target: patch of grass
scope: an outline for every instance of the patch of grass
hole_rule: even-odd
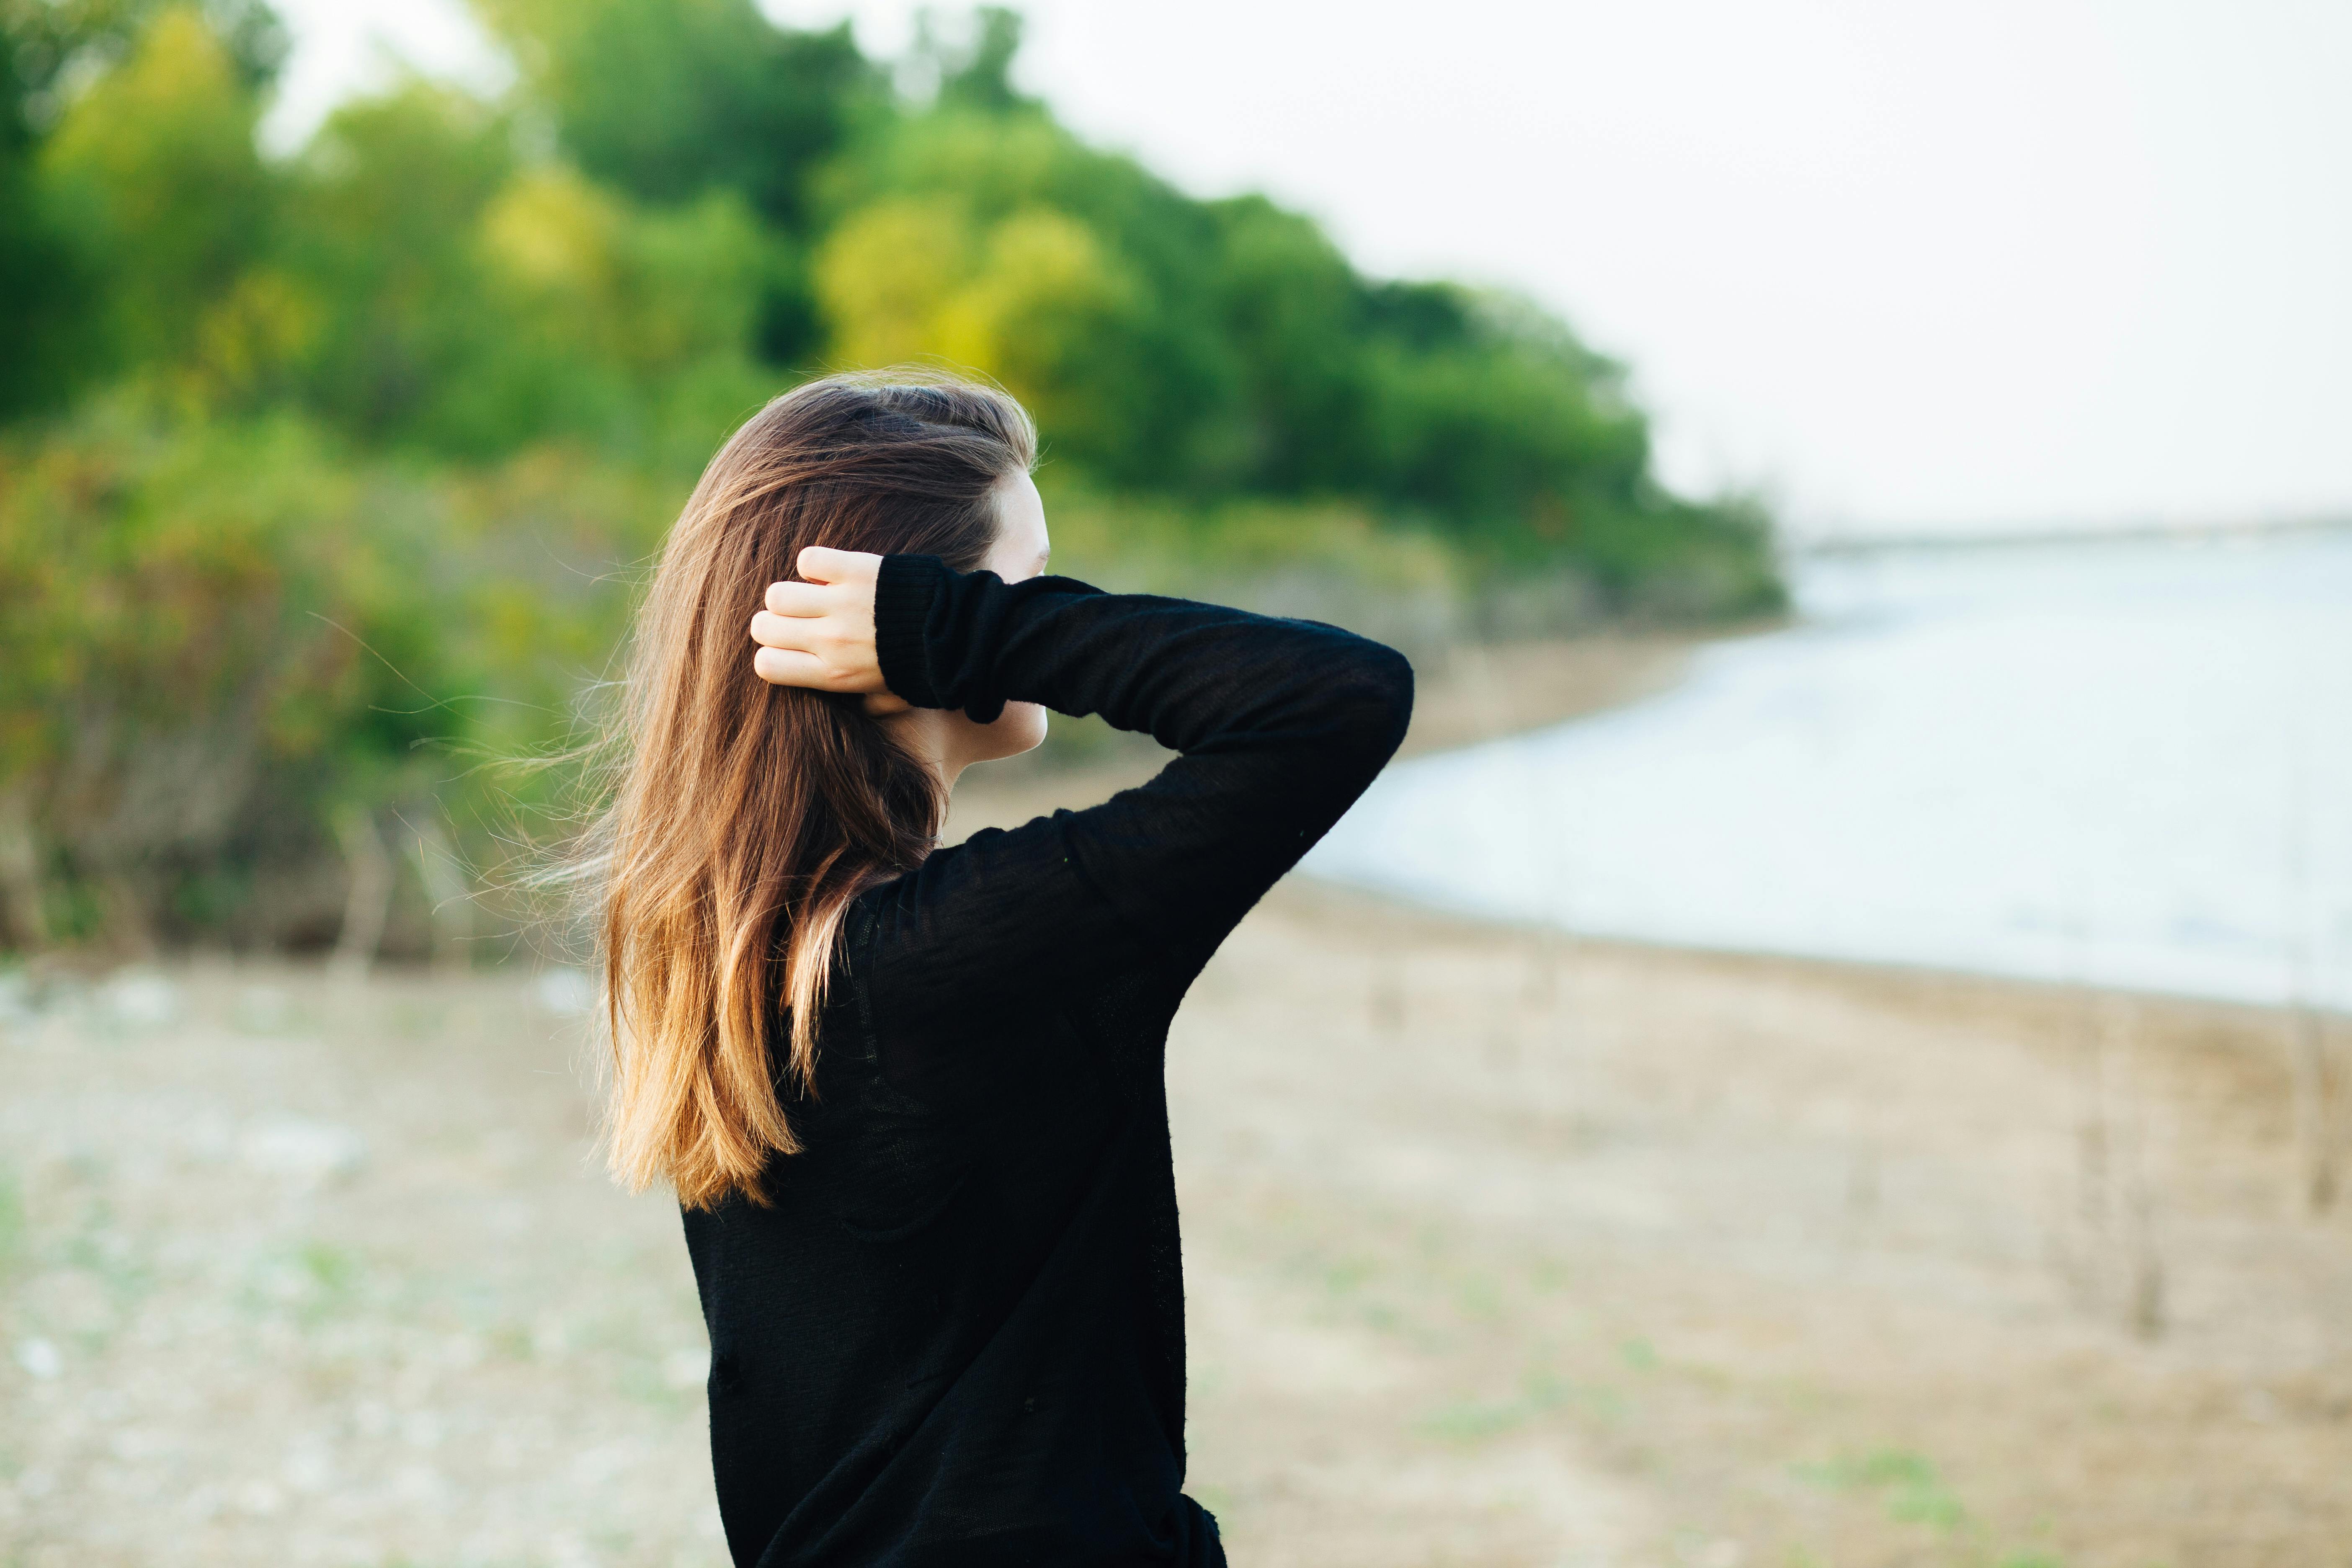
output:
[[[643,1355],[615,1357],[612,1370],[614,1388],[625,1399],[653,1410],[672,1414],[687,1411],[705,1398],[701,1388],[680,1388],[668,1377],[657,1358]]]
[[[1380,1272],[1378,1263],[1370,1258],[1358,1256],[1341,1258],[1328,1265],[1322,1271],[1322,1282],[1328,1294],[1341,1297],[1351,1296],[1362,1290]]]
[[[11,1273],[25,1250],[27,1225],[20,1189],[12,1173],[0,1168],[0,1279]]]
[[[1843,1491],[1876,1494],[1882,1499],[1887,1517],[1899,1522],[1916,1523],[1948,1533],[1967,1523],[1967,1512],[1955,1494],[1943,1483],[1929,1459],[1908,1450],[1884,1448],[1815,1464],[1796,1466],[1793,1472],[1801,1479]]]
[[[1622,1396],[1607,1387],[1578,1385],[1546,1369],[1526,1373],[1517,1397],[1496,1400],[1462,1400],[1444,1405],[1415,1424],[1415,1430],[1423,1435],[1454,1442],[1478,1442],[1514,1429],[1557,1410],[1572,1405],[1604,1417],[1613,1417],[1623,1410]]]
[[[393,1028],[401,1037],[414,1039],[431,1037],[446,1027],[450,1010],[446,1005],[404,999],[394,1004],[388,1011]]]
[[[286,1314],[306,1329],[347,1312],[358,1290],[362,1269],[359,1259],[347,1250],[316,1240],[299,1243],[258,1258],[239,1295],[247,1313],[261,1317]]]
[[[71,1231],[67,1234],[52,1256],[66,1267],[83,1271],[102,1283],[111,1302],[119,1310],[145,1297],[154,1287],[153,1270],[121,1227],[110,1199],[101,1194],[86,1200]]]
[[[336,1295],[347,1291],[355,1281],[358,1272],[358,1263],[349,1253],[325,1243],[310,1242],[300,1246],[296,1256],[297,1264],[310,1280],[324,1292]]]
[[[1463,1401],[1445,1405],[1417,1422],[1415,1429],[1423,1435],[1454,1442],[1479,1442],[1523,1426],[1535,1414],[1522,1400]]]
[[[1900,1522],[1916,1523],[1947,1532],[1958,1529],[1966,1521],[1966,1513],[1956,1496],[1938,1485],[1902,1489],[1889,1496],[1886,1506],[1889,1517]]]
[[[1456,1294],[1456,1306],[1460,1315],[1474,1321],[1492,1322],[1503,1315],[1504,1302],[1501,1288],[1493,1279],[1482,1274],[1473,1274],[1460,1281]]]

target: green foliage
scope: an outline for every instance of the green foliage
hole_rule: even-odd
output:
[[[219,265],[223,230],[252,216],[254,96],[273,79],[289,47],[283,26],[261,0],[214,0],[202,6],[155,0],[0,0],[0,421],[54,407],[74,390],[145,353],[148,330],[184,342],[190,326],[167,311]],[[123,245],[152,242],[152,255],[126,253]],[[130,121],[109,123],[109,107]]]
[[[977,8],[969,41],[959,47],[940,37],[935,16],[928,10],[918,14],[915,62],[919,69],[927,68],[937,79],[935,101],[942,106],[993,113],[1036,107],[1034,101],[1020,95],[1010,82],[1010,69],[1020,47],[1024,23],[1018,14],[1003,6],[987,5]]]
[[[469,803],[468,752],[527,750],[561,736],[572,692],[598,668],[623,619],[625,591],[611,565],[646,548],[651,518],[617,512],[615,500],[643,505],[643,489],[554,450],[454,482],[365,458],[299,416],[217,422],[183,417],[126,398],[0,451],[0,744],[8,800],[47,848],[47,873],[94,900],[98,918],[121,931],[154,932],[232,921],[243,881],[222,869],[319,849],[338,805]]]
[[[11,302],[0,314],[0,419],[52,400],[70,382],[68,347],[58,340],[82,311],[87,289],[71,237],[45,209],[30,163],[34,134],[26,118],[28,43],[11,29],[0,29],[0,298]]]
[[[930,356],[993,374],[1035,407],[1052,454],[1115,484],[1192,491],[1244,489],[1218,458],[1228,439],[1234,367],[1212,311],[1216,229],[1209,213],[1127,159],[1088,149],[1037,110],[984,114],[946,106],[884,126],[830,173],[824,195],[829,232],[814,265],[816,300],[838,363]],[[887,266],[887,293],[855,286],[858,268]],[[887,262],[890,246],[923,247]]]
[[[285,247],[267,277],[284,279],[289,324],[270,344],[289,363],[304,402],[359,437],[463,459],[490,459],[552,437],[586,438],[661,466],[698,465],[723,429],[772,389],[774,375],[756,363],[754,340],[767,298],[796,277],[789,241],[763,227],[736,194],[713,188],[692,201],[647,209],[562,163],[524,165],[514,156],[509,119],[447,89],[415,81],[386,98],[347,107],[328,122],[306,154],[286,203]]]
[[[11,62],[12,100],[26,121],[42,128],[54,121],[64,107],[75,80],[97,76],[128,54],[162,13],[174,9],[194,12],[231,58],[243,89],[256,92],[273,83],[288,55],[290,40],[281,21],[264,0],[0,0],[0,35],[5,35]]]
[[[466,374],[497,325],[483,294],[476,237],[485,211],[516,173],[507,117],[464,95],[423,82],[408,82],[382,98],[346,105],[331,116],[289,174],[285,270],[300,281],[306,318],[289,345],[306,403],[357,436],[379,441],[414,435],[440,401],[462,395]]]
[[[281,421],[158,435],[120,415],[8,453],[0,470],[0,595],[9,605],[0,661],[8,780],[37,827],[74,871],[144,907],[163,862],[208,861],[226,845],[270,773],[302,769],[331,746],[356,769],[378,764],[422,731],[387,710],[378,669],[359,657],[352,635],[424,645],[425,626],[399,602],[420,573],[415,531],[362,503],[361,484],[297,425]]]
[[[790,226],[802,216],[807,180],[819,162],[841,144],[860,110],[880,100],[879,75],[857,52],[846,21],[825,32],[799,32],[772,25],[750,0],[483,0],[480,9],[525,62],[532,97],[559,121],[566,151],[589,174],[647,202],[673,202],[717,189],[735,190],[768,218]]]
[[[924,26],[898,90],[847,32],[777,26],[750,0],[477,0],[520,74],[498,101],[415,78],[342,106],[291,156],[263,157],[253,134],[287,37],[262,0],[0,0],[0,942],[87,931],[289,931],[255,914],[279,869],[331,853],[335,823],[455,820],[476,863],[497,853],[490,791],[467,760],[560,741],[572,702],[610,659],[635,571],[715,444],[761,400],[814,368],[931,358],[996,376],[1038,414],[1063,562],[1118,585],[1162,587],[1349,621],[1418,647],[1481,623],[1540,626],[1598,610],[1705,618],[1774,608],[1780,594],[1760,512],[1665,493],[1620,370],[1528,302],[1444,284],[1364,279],[1314,223],[1256,195],[1205,202],[1075,136],[1012,85],[1019,18],[985,8],[962,30]]]
[[[225,305],[253,238],[269,219],[268,183],[252,140],[258,111],[227,50],[194,7],[161,11],[122,60],[70,105],[37,155],[36,176],[97,280],[101,309],[89,324],[79,347],[100,366],[126,365],[146,357],[180,361],[195,350],[209,317]]]

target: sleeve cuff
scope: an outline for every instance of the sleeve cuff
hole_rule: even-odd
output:
[[[877,656],[883,679],[890,691],[913,706],[928,708],[944,707],[931,678],[925,646],[927,624],[947,571],[940,557],[918,554],[893,554],[885,556],[877,575],[874,611]]]

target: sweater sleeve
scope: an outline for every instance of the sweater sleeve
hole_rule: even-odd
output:
[[[1086,984],[1091,976],[1145,966],[1161,973],[1178,994],[1231,928],[1360,795],[1401,743],[1412,704],[1412,670],[1396,651],[1331,626],[1156,596],[1109,595],[1071,579],[1041,575],[1009,585],[990,573],[956,574],[931,556],[887,556],[875,598],[877,643],[885,683],[908,702],[994,720],[1007,700],[1026,700],[1145,733],[1180,754],[1148,783],[1083,812],[1058,812],[1010,831],[984,830],[878,890],[873,931],[877,1005],[896,1031],[950,1026],[987,1008]]]

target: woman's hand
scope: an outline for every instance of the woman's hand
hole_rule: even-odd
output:
[[[875,632],[874,604],[881,555],[811,546],[801,551],[795,565],[803,581],[772,583],[766,592],[766,607],[752,616],[749,635],[760,646],[752,658],[754,673],[772,684],[864,696],[866,711],[877,717],[906,710],[909,705],[887,691],[878,663]]]

